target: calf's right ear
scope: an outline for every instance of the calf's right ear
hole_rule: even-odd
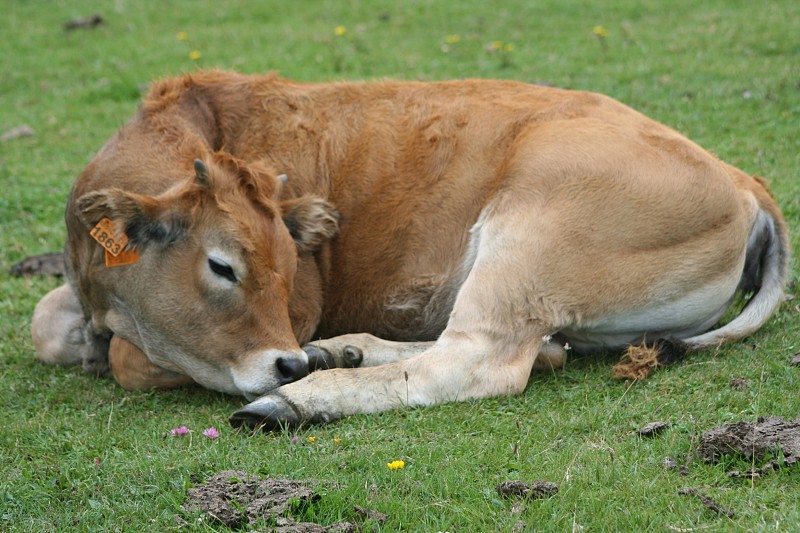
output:
[[[286,201],[281,203],[282,218],[297,246],[298,252],[314,252],[325,242],[337,235],[339,230],[340,215],[334,206],[322,198],[309,195]]]
[[[118,229],[127,234],[130,244],[134,247],[140,247],[152,243],[167,245],[179,239],[185,231],[186,223],[179,209],[172,209],[169,204],[152,197],[129,192],[116,188],[109,188],[85,194],[76,201],[80,217],[89,228],[93,227],[103,218],[110,218]]]

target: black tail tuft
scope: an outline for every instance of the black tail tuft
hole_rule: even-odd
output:
[[[658,352],[657,359],[659,366],[668,366],[681,361],[685,358],[688,352],[688,347],[685,343],[678,339],[660,339],[654,343],[654,346]]]

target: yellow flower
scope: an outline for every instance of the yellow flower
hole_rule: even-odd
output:
[[[389,463],[387,463],[387,467],[391,470],[396,470],[403,469],[405,465],[404,461],[400,460],[396,460]]]
[[[496,40],[498,41],[493,41],[491,44],[492,49],[497,50],[501,49],[503,46],[503,45],[502,41]]]
[[[308,440],[310,443],[314,443],[316,439],[316,437],[314,436],[310,436],[309,435]]]
[[[460,40],[460,35],[458,34],[450,34],[452,35],[448,35],[445,39],[445,42],[449,44],[454,44],[459,42]]]
[[[347,32],[347,30],[345,26],[337,26],[334,30],[334,34],[339,37],[344,36]]]
[[[597,37],[603,38],[607,37],[609,34],[609,30],[604,27],[600,25],[598,25],[594,27],[593,32]]]
[[[337,444],[338,445],[341,441],[341,439],[337,437],[333,439],[335,444]]]
[[[178,40],[183,41],[187,40],[188,39],[188,35],[186,32],[180,31],[182,32],[178,32],[176,36]]]
[[[201,58],[201,52],[197,50],[194,50],[189,53],[189,58],[196,61],[197,60]]]
[[[510,43],[508,43],[503,46],[503,50],[506,52],[510,52],[513,51],[514,47],[514,45]]]

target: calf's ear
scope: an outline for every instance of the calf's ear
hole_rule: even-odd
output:
[[[324,243],[338,234],[340,217],[335,207],[324,199],[314,196],[302,196],[302,197],[286,201],[281,203],[282,218],[297,246],[299,253],[316,251]]]
[[[81,218],[88,227],[93,227],[103,218],[110,218],[118,230],[125,233],[133,247],[140,247],[152,243],[165,245],[175,241],[183,235],[186,227],[186,222],[180,213],[181,209],[171,209],[169,203],[147,196],[129,192],[116,188],[109,188],[85,194],[76,201]]]

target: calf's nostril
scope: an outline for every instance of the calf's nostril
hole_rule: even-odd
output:
[[[292,358],[281,358],[276,359],[276,364],[279,383],[283,385],[299,380],[309,374],[309,366],[307,362],[303,360]]]

